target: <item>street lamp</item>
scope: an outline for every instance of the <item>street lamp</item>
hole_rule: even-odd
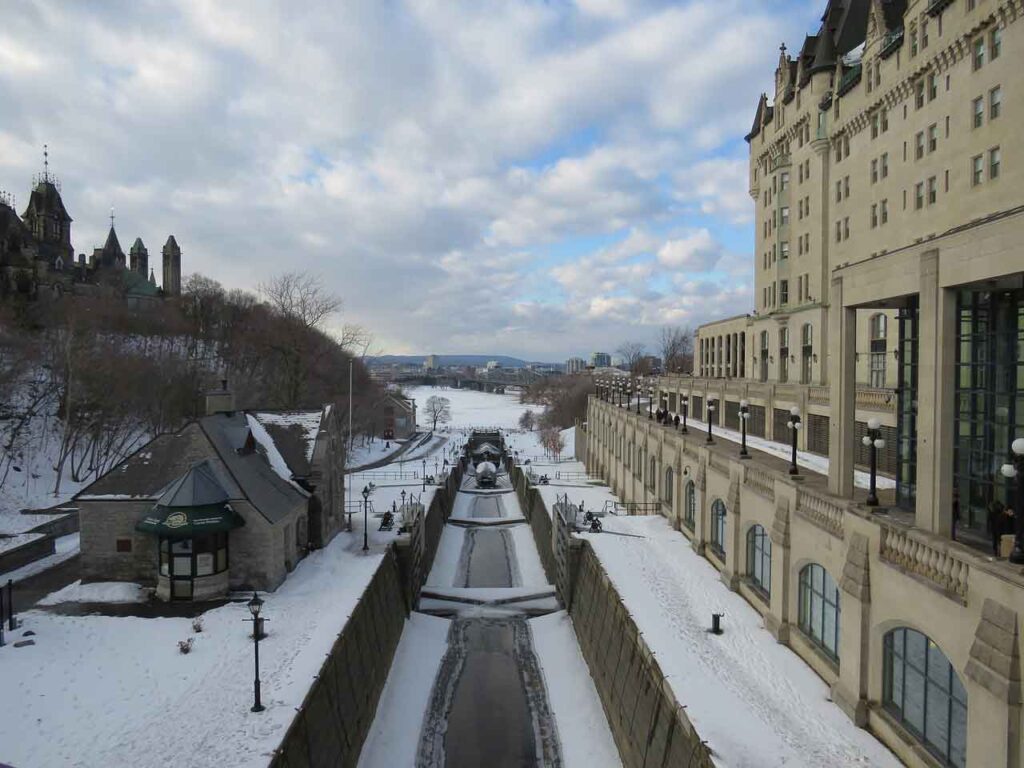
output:
[[[259,655],[258,646],[261,634],[261,620],[259,615],[264,601],[254,592],[252,598],[248,601],[247,605],[252,616],[253,626],[254,650],[254,702],[251,708],[251,712],[259,712],[264,711],[265,707],[261,704],[259,665]]]
[[[790,419],[787,423],[787,427],[790,429],[792,437],[791,450],[791,465],[789,469],[789,474],[794,476],[799,474],[797,463],[797,435],[802,426],[798,408],[795,406],[790,409]]]
[[[1024,564],[1024,438],[1017,438],[1012,442],[1011,449],[1012,453],[1011,462],[1003,465],[1000,470],[1004,477],[1017,479],[1017,486],[1014,498],[1015,530],[1015,537],[1014,546],[1009,556],[1009,562],[1016,564]]]
[[[422,460],[422,491],[425,491],[426,481],[426,460],[424,457]]]
[[[885,448],[885,441],[881,437],[880,420],[876,418],[870,418],[867,423],[867,432],[862,438],[862,444],[870,448],[870,483],[869,492],[866,502],[866,506],[878,506],[879,502],[876,487],[877,463],[877,451]]]
[[[617,407],[622,408],[622,393],[623,385],[624,384],[620,383],[615,386],[616,402]]]
[[[364,534],[363,551],[365,552],[369,550],[368,543],[368,499],[370,494],[370,490],[368,486],[363,487],[362,494],[364,501]]]
[[[751,458],[747,448],[747,421],[750,415],[749,404],[747,400],[743,399],[740,401],[739,416],[741,431],[741,450],[739,455],[741,459],[747,459]]]
[[[709,399],[706,407],[707,409],[707,434],[706,443],[710,444],[713,443],[712,429],[713,415],[716,407],[715,405],[716,401],[712,399]]]
[[[654,389],[653,385],[648,385],[649,403],[649,420],[653,420],[653,405]]]
[[[681,433],[688,434],[687,422],[688,408],[688,403],[689,399],[687,395],[687,397],[681,399],[681,403],[683,419],[682,424]]]
[[[634,386],[637,397],[636,406],[636,414],[640,416],[641,410],[640,406],[641,404],[642,378],[638,378]]]

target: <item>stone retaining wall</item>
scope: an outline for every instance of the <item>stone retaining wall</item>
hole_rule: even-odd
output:
[[[521,467],[513,465],[509,462],[510,474],[523,514],[529,522],[545,573],[549,583],[556,584],[557,570],[554,553],[553,538],[553,526],[551,514],[546,508],[539,491],[530,485]]]
[[[355,767],[365,739],[373,720],[407,616],[402,581],[394,551],[390,548],[332,648],[270,763],[273,768]]]
[[[7,573],[35,561],[53,554],[55,550],[54,538],[50,536],[44,536],[6,551],[0,555],[0,573]]]

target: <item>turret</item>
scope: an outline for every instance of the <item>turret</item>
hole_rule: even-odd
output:
[[[148,251],[140,237],[136,239],[129,252],[130,258],[130,269],[145,277],[149,271],[148,264]]]
[[[181,292],[181,251],[173,235],[170,235],[162,250],[163,262],[163,292],[169,296],[178,296]]]

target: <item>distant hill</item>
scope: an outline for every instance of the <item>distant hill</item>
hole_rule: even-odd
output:
[[[506,368],[522,368],[528,365],[553,365],[549,363],[529,362],[521,359],[502,355],[435,355],[439,366],[443,367],[452,366],[472,366],[477,367],[486,365],[490,361],[496,361]],[[384,365],[422,365],[425,360],[426,355],[382,355],[367,358],[367,363],[371,366],[375,364]]]

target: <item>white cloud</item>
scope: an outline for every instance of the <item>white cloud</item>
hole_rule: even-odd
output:
[[[664,266],[675,269],[699,272],[708,271],[715,267],[722,255],[722,248],[707,229],[702,229],[686,237],[667,241],[658,251],[658,261]]]

